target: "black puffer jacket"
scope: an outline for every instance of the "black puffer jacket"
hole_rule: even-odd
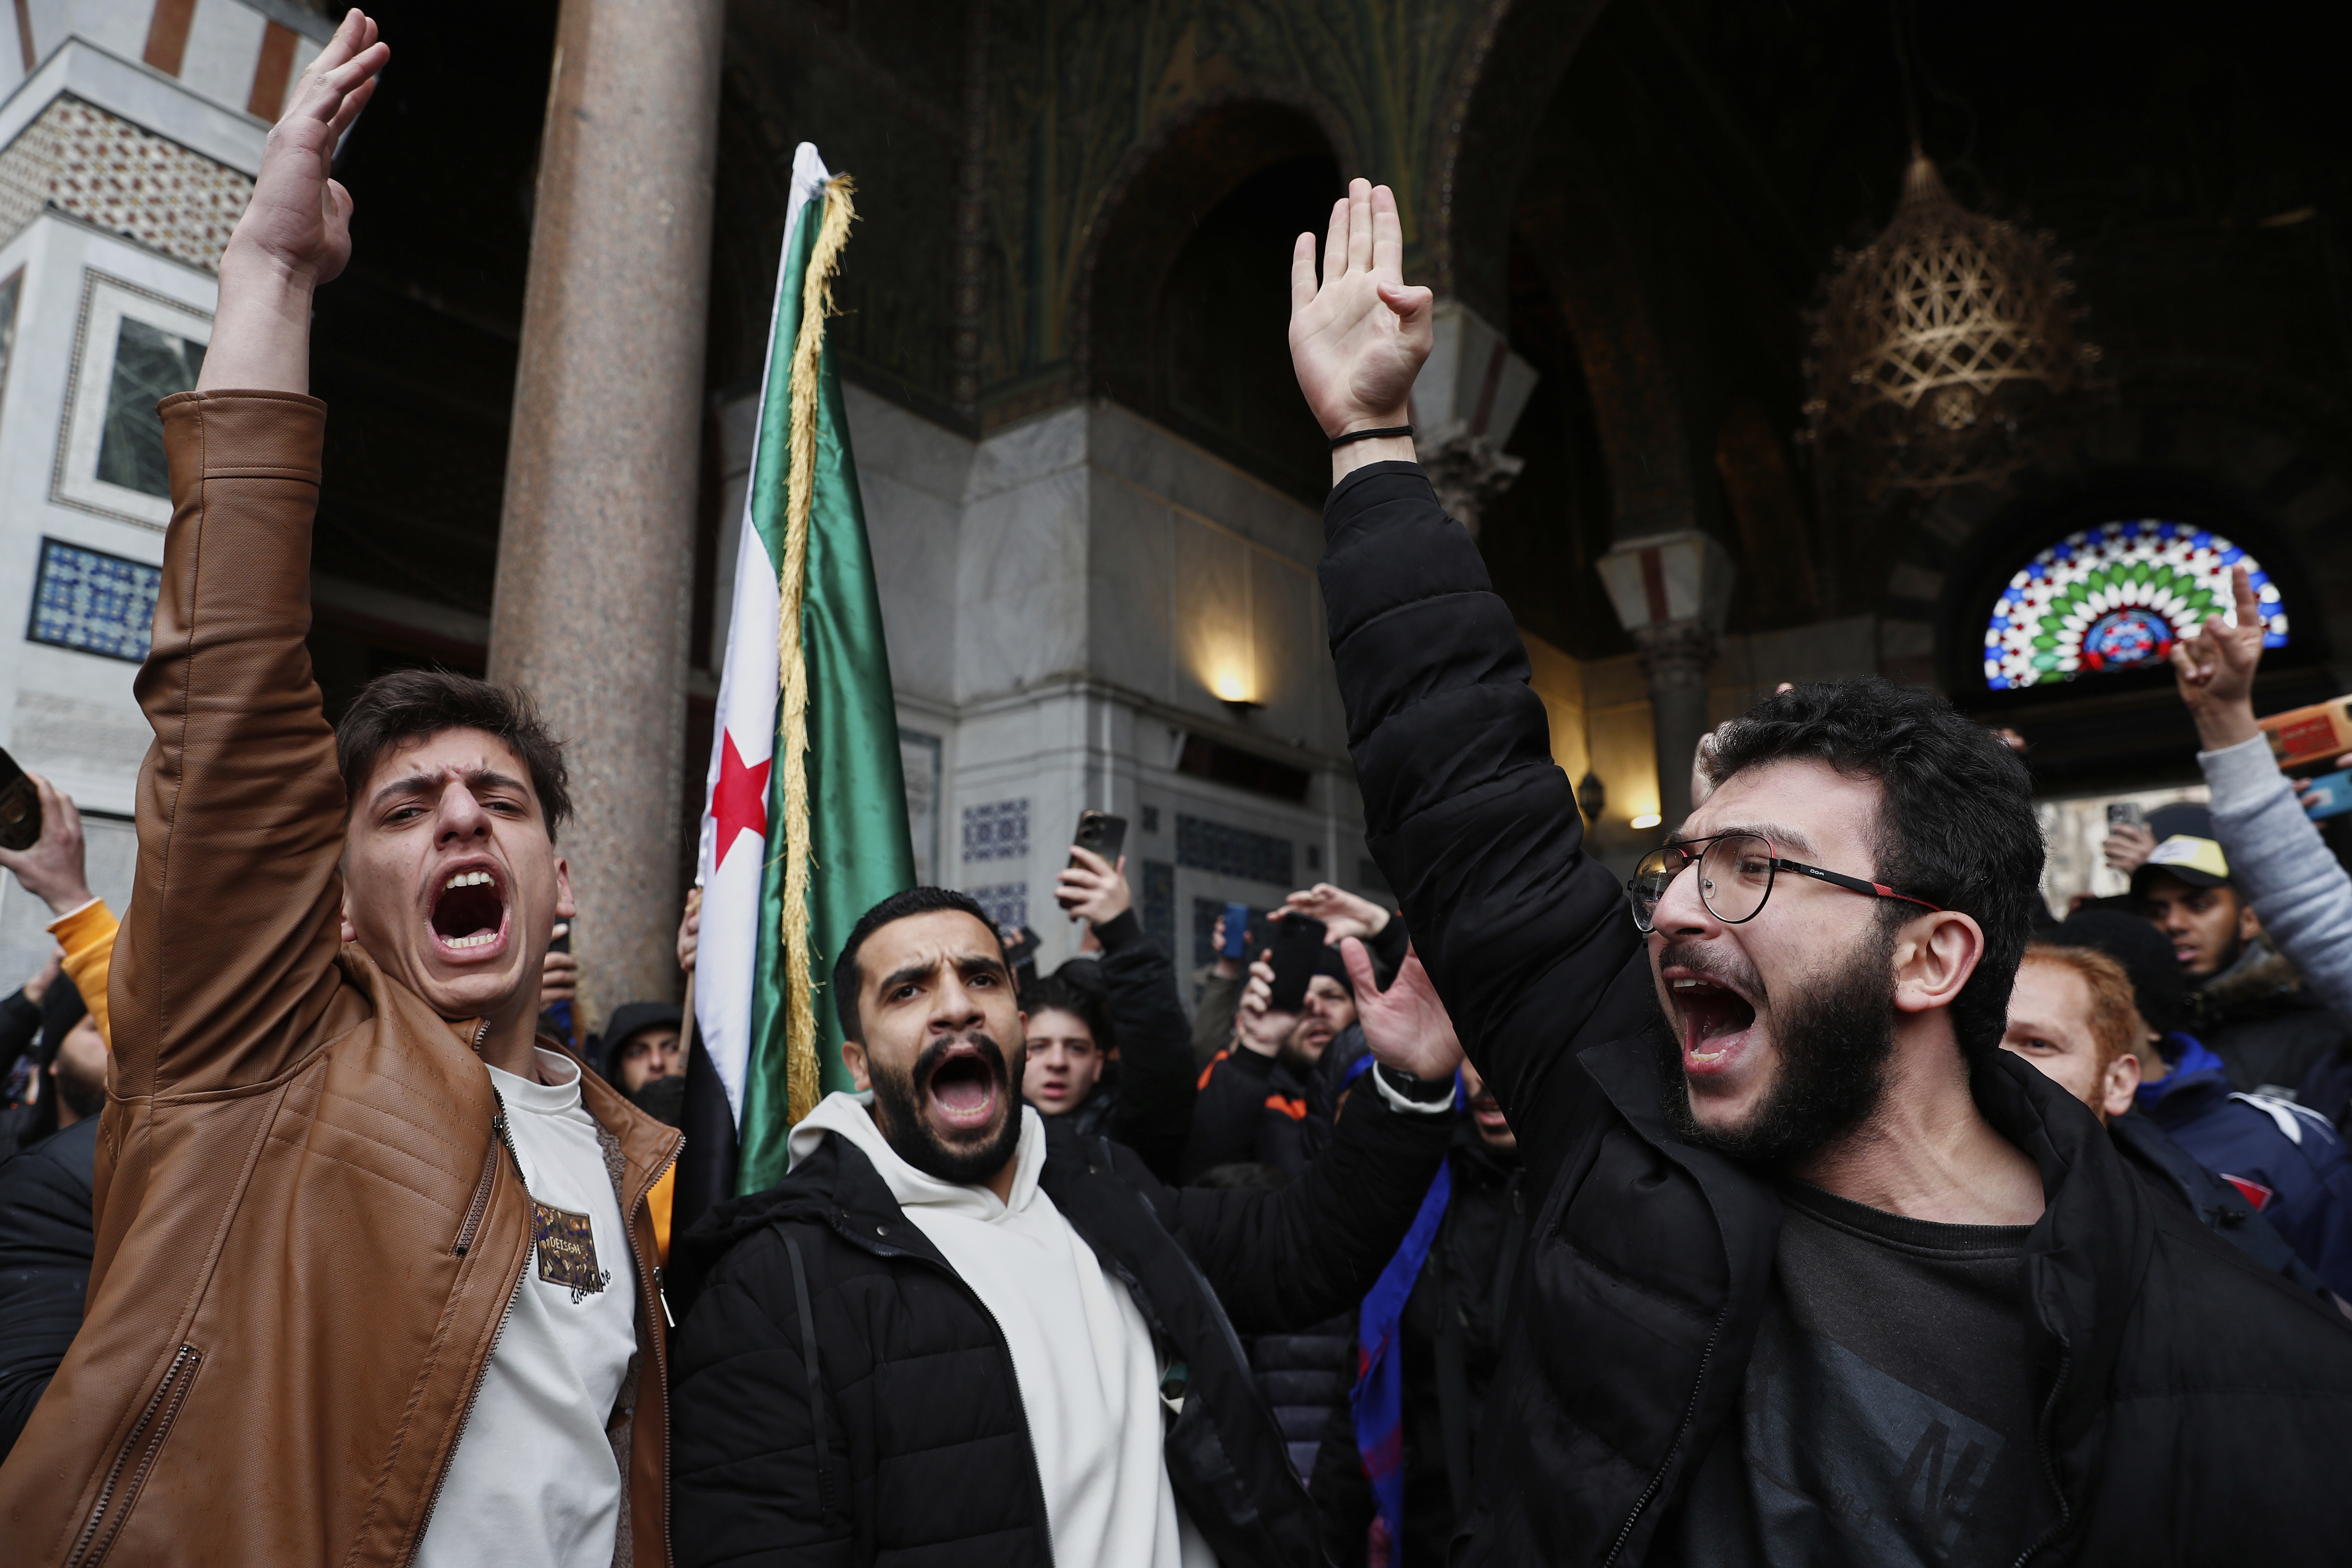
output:
[[[1196,1085],[1190,1037],[1171,963],[1148,937],[1132,910],[1095,929],[1105,952],[1097,964],[1104,1007],[1118,1055],[1094,1094],[1072,1111],[1045,1119],[1049,1128],[1064,1121],[1080,1137],[1104,1136],[1136,1152],[1160,1180],[1175,1182],[1192,1122]]]
[[[94,1248],[93,1173],[99,1119],[93,1115],[32,1145],[0,1163],[0,1459],[5,1459],[79,1328]]]
[[[1582,852],[1580,812],[1559,768],[1516,627],[1465,531],[1445,518],[1418,466],[1384,462],[1354,472],[1328,498],[1321,584],[1373,853],[1412,922],[1415,943],[1465,1044],[1517,1130],[1537,1211],[1484,1436],[1475,1562],[1632,1564],[1660,1555],[1697,1469],[1738,1456],[1733,1421],[1773,1267],[1781,1205],[1771,1186],[1730,1161],[1675,1140],[1664,1126],[1654,1053],[1638,1037],[1654,1009],[1647,967],[1615,879]],[[2352,1493],[2339,1473],[2352,1434],[2352,1329],[2312,1298],[2254,1265],[2135,1177],[2094,1116],[2021,1059],[1996,1050],[1971,1080],[1986,1118],[2039,1166],[2047,1206],[2024,1247],[2020,1282],[2041,1460],[2064,1523],[2020,1562],[2334,1563],[2352,1540]]]
[[[857,1150],[832,1137],[773,1190],[719,1206],[677,1245],[669,1294],[681,1317],[672,1358],[673,1497],[676,1560],[681,1564],[1046,1564],[1052,1560],[1046,1512],[1013,1369],[997,1326]],[[1129,1150],[1052,1135],[1040,1187],[1133,1297],[1190,1381],[1163,1447],[1176,1499],[1227,1568],[1321,1562],[1315,1515],[1245,1366],[1234,1329],[1274,1329],[1322,1319],[1364,1293],[1402,1237],[1444,1152],[1448,1119],[1395,1112],[1369,1094],[1352,1102],[1326,1160],[1284,1192],[1167,1188]],[[820,1369],[821,1418],[808,1373],[811,1344]]]

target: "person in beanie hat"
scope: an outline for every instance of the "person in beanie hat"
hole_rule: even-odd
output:
[[[671,1127],[683,1125],[686,1062],[682,1008],[667,1003],[634,1002],[616,1008],[591,1055],[608,1082],[626,1094],[637,1107]]]
[[[1267,1009],[1273,977],[1270,949],[1252,964],[1230,1044],[1200,1074],[1192,1129],[1182,1164],[1187,1181],[1210,1168],[1230,1163],[1259,1163],[1296,1173],[1327,1143],[1334,1109],[1317,1089],[1318,1068],[1335,1042],[1358,1023],[1353,985],[1337,948],[1320,949],[1300,1012],[1277,1014]]]
[[[2138,1083],[2134,1111],[2110,1124],[2119,1144],[2144,1167],[2171,1170],[2140,1124],[2159,1131],[2200,1167],[2221,1177],[2287,1245],[2317,1279],[2338,1296],[2352,1298],[2352,1157],[2326,1119],[2285,1099],[2233,1091],[2223,1062],[2198,1037],[2183,1028],[2187,982],[2163,932],[2152,925],[2110,910],[2085,909],[2061,924],[2055,940],[2060,945],[2093,948],[2116,960],[2132,982],[2137,1007]],[[2221,1234],[2261,1258],[2264,1246],[2195,1195],[2176,1172],[2170,1181]]]
[[[2168,941],[2189,989],[2188,1020],[2238,1089],[2289,1100],[2313,1068],[2336,1052],[2348,1039],[2343,1023],[2306,989],[2291,963],[2263,939],[2257,912],[2233,883],[2228,859],[2206,805],[2186,803],[2163,806],[2147,816],[2156,847],[2132,875],[2132,891],[2153,927]]]

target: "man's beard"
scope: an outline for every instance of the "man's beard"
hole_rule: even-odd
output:
[[[1707,1130],[1695,1118],[1682,1068],[1681,1041],[1663,1017],[1654,1037],[1659,1055],[1663,1110],[1668,1125],[1682,1141],[1748,1163],[1781,1169],[1795,1164],[1853,1131],[1875,1110],[1885,1091],[1886,1066],[1893,1049],[1895,1015],[1891,966],[1895,931],[1881,927],[1842,969],[1819,977],[1773,1010],[1773,1038],[1779,1060],[1775,1079],[1746,1124],[1723,1130]],[[1687,962],[1670,946],[1661,963]]]
[[[1016,1153],[1023,1125],[1020,1103],[1010,1089],[1019,1069],[1010,1070],[1002,1048],[977,1029],[967,1036],[934,1040],[919,1056],[909,1074],[901,1076],[877,1069],[871,1076],[877,1123],[893,1151],[908,1165],[940,1181],[960,1184],[977,1184],[995,1175]],[[942,1142],[923,1113],[924,1087],[950,1047],[967,1041],[974,1046],[996,1079],[995,1093],[1003,1116],[1002,1126],[980,1147],[951,1146]]]

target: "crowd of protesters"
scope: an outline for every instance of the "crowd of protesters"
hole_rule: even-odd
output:
[[[220,268],[220,310],[197,389],[163,404],[175,506],[142,701],[157,739],[140,785],[136,894],[120,917],[89,889],[73,802],[41,780],[42,837],[0,864],[50,910],[58,951],[0,1009],[0,1531],[10,1562],[467,1564],[1064,1563],[1130,1564],[2325,1563],[2352,1539],[2352,1494],[2332,1473],[2352,1431],[2352,883],[2273,759],[2251,705],[2262,625],[2251,590],[2173,654],[2210,798],[2117,826],[2106,852],[2131,889],[2055,917],[2037,891],[2043,850],[2017,748],[1929,696],[1874,679],[1785,688],[1701,743],[1690,816],[1622,883],[1591,856],[1512,620],[1415,459],[1406,395],[1430,346],[1430,291],[1404,285],[1394,199],[1360,180],[1295,255],[1291,343],[1300,389],[1333,443],[1322,586],[1373,849],[1397,908],[1320,883],[1228,930],[1189,984],[1139,919],[1123,862],[1074,845],[1055,892],[1083,951],[1048,974],[964,892],[908,888],[856,923],[828,984],[849,1080],[793,1128],[785,1180],[691,1215],[671,1210],[693,1020],[667,998],[621,1004],[586,1034],[562,829],[572,773],[526,694],[436,671],[383,677],[331,728],[301,649],[325,409],[307,395],[309,300],[347,261],[349,201],[326,167],[388,56],[357,11],[306,73]],[[676,952],[692,974],[701,911],[688,900]]]

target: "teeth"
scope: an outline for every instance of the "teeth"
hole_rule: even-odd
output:
[[[467,937],[450,939],[444,939],[445,945],[453,949],[468,949],[483,946],[494,941],[498,933],[493,931],[478,933]]]
[[[1691,988],[1698,984],[1697,981],[1687,979],[1683,979],[1673,982],[1674,988],[1678,990]]]
[[[493,878],[486,871],[455,873],[445,885],[445,890],[470,886],[489,885],[493,883]]]

